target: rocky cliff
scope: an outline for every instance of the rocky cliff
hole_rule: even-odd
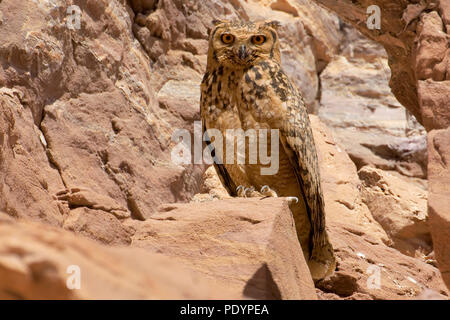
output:
[[[389,299],[448,298],[450,281],[449,231],[450,139],[449,7],[445,1],[355,1],[265,0],[214,1],[150,0],[24,1],[2,0],[0,8],[0,298],[144,298],[206,299],[211,298],[307,299]],[[293,221],[285,199],[230,199],[212,169],[204,165],[176,165],[171,161],[172,133],[177,127],[194,131],[193,122],[199,119],[199,86],[206,64],[207,39],[213,17],[250,20],[275,18],[282,22],[281,31],[283,67],[302,92],[309,108],[318,150],[327,211],[327,224],[339,265],[334,275],[314,286],[296,238]],[[381,30],[366,29],[366,7],[376,3],[381,9]],[[71,288],[68,283],[72,266],[81,270],[81,289]]]

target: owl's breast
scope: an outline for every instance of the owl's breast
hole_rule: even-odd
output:
[[[285,120],[289,103],[295,103],[298,98],[296,91],[278,64],[271,62],[262,62],[246,70],[239,84],[238,106],[241,119],[252,119],[261,125],[273,128],[278,123]]]
[[[201,112],[202,118],[205,122],[208,129],[217,129],[224,132],[227,129],[240,128],[240,122],[238,112],[238,107],[239,99],[237,99],[238,86],[238,82],[236,79],[238,76],[235,71],[219,67],[211,72],[206,74],[201,85],[201,91],[202,95],[201,100]]]

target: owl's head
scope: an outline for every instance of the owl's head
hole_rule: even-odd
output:
[[[214,67],[218,65],[235,69],[243,69],[248,68],[264,60],[274,60],[281,64],[279,42],[276,30],[280,25],[278,21],[248,22],[235,22],[219,20],[213,20],[214,27],[210,34],[208,58],[208,67]]]

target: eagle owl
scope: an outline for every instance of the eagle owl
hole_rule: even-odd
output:
[[[290,208],[293,214],[297,233],[304,254],[314,280],[319,280],[332,273],[336,266],[334,254],[325,229],[325,218],[324,203],[320,181],[317,156],[309,120],[303,98],[281,68],[281,55],[277,30],[279,23],[275,21],[257,22],[236,22],[215,20],[213,29],[210,34],[207,67],[201,86],[201,116],[206,139],[215,161],[214,165],[222,182],[232,196],[275,196],[290,197],[298,201],[290,201]],[[262,174],[261,168],[269,165],[257,159],[256,163],[249,161],[256,140],[245,139],[245,161],[238,162],[237,147],[229,150],[222,144],[220,148],[208,133],[212,130],[220,132],[223,137],[227,137],[227,131],[232,129],[253,130],[257,132],[264,129],[266,133],[272,129],[278,130],[278,171],[273,174]],[[274,145],[272,138],[266,138],[267,150],[271,150]],[[232,162],[226,160],[231,153],[234,157]],[[260,144],[256,142],[257,148],[259,153]]]

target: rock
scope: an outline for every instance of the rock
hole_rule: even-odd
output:
[[[171,80],[166,82],[159,92],[158,95],[159,102],[162,107],[166,108],[172,113],[177,113],[183,120],[191,122],[195,120],[200,120],[200,111],[198,106],[200,99],[200,83],[192,81],[177,81]]]
[[[408,181],[392,175],[384,171],[366,166],[359,170],[358,174],[362,182],[361,194],[364,202],[368,207],[373,217],[383,228],[389,236],[393,243],[394,248],[407,255],[421,258],[432,251],[431,235],[429,229],[427,211],[427,193],[419,187],[413,185]]]
[[[384,48],[377,44],[365,38],[353,29],[344,24],[344,37],[341,46],[341,55],[332,60],[321,73],[321,95],[319,113],[320,118],[333,129],[333,133],[336,139],[345,149],[359,169],[365,165],[369,165],[386,170],[395,170],[407,176],[426,178],[426,139],[423,127],[415,131],[413,136],[410,126],[410,120],[404,109],[392,94],[388,84],[390,73]]]
[[[58,173],[47,156],[41,141],[42,133],[34,123],[31,110],[25,107],[20,100],[20,91],[1,87],[0,95],[0,209],[11,216],[21,218],[30,218],[36,220],[41,220],[53,225],[62,225],[63,217],[57,203],[52,197],[52,193],[64,186]]]
[[[136,230],[131,243],[148,251],[161,253],[202,274],[214,284],[230,289],[234,297],[261,299],[316,299],[314,285],[296,235],[293,219],[286,200],[282,198],[252,199],[243,199],[221,200],[200,203],[182,204],[168,204],[161,207],[160,212],[144,222],[129,221],[129,226]]]
[[[210,2],[194,1],[182,4],[179,0],[149,1],[103,1],[80,3],[81,21],[80,30],[67,28],[68,15],[65,9],[72,3],[64,1],[57,7],[29,0],[21,3],[1,2],[0,7],[3,22],[0,26],[3,41],[0,45],[0,86],[15,89],[19,98],[12,105],[23,106],[26,121],[20,129],[28,142],[33,144],[28,150],[34,154],[24,157],[24,161],[36,162],[35,168],[46,168],[37,173],[28,172],[21,185],[28,184],[34,186],[27,191],[26,210],[20,204],[21,188],[2,191],[3,199],[12,199],[0,207],[12,215],[16,212],[61,225],[64,219],[61,215],[70,211],[70,207],[52,199],[62,189],[87,189],[96,194],[114,200],[119,207],[126,209],[123,214],[142,220],[150,217],[162,202],[188,202],[199,190],[205,166],[176,166],[170,160],[171,136],[175,128],[192,129],[192,121],[199,118],[198,88],[206,65],[207,36],[212,26],[212,16],[234,19],[277,18],[286,22],[280,32],[283,39],[283,54],[287,72],[303,90],[308,101],[314,106],[318,90],[317,66],[331,59],[339,42],[337,17],[306,0],[292,6],[300,13],[309,17],[305,20],[282,11],[270,9],[270,4],[235,1]],[[25,172],[22,167],[12,170],[15,163],[9,172]],[[324,20],[312,19],[318,15]]]
[[[121,224],[119,220],[113,215],[101,210],[90,209],[85,207],[80,207],[70,211],[67,218],[64,220],[63,228],[83,235],[98,241],[104,244],[115,245],[127,245],[131,243],[131,232]]]
[[[450,80],[437,82],[428,79],[425,81],[419,81],[419,97],[421,105],[424,124],[428,129],[444,129],[450,126],[450,115],[448,98],[450,94]]]
[[[335,274],[317,284],[320,290],[319,299],[415,299],[427,287],[440,293],[442,298],[448,299],[449,293],[442,281],[437,268],[420,259],[409,257],[390,247],[394,244],[390,237],[392,229],[388,228],[384,229],[377,221],[382,210],[371,212],[369,208],[374,209],[371,202],[367,202],[368,206],[362,201],[367,199],[364,185],[361,185],[355,166],[348,156],[333,139],[331,133],[321,121],[315,116],[310,116],[316,147],[318,152],[321,178],[325,201],[327,229],[337,258],[337,269]],[[395,185],[395,190],[408,200],[412,201],[405,188],[405,184],[398,182],[402,189]],[[385,196],[375,193],[379,196],[378,201],[387,203],[394,202],[396,196],[389,194]],[[385,218],[396,219],[394,213],[384,210]],[[380,170],[369,168],[363,168],[369,172],[377,172],[383,175],[388,175]],[[421,199],[417,206],[424,205],[425,200]],[[420,226],[416,226],[416,235],[420,233]],[[390,182],[400,178],[388,177]],[[419,187],[417,192],[424,193]],[[422,207],[422,214],[426,211]]]
[[[324,279],[318,286],[323,292],[330,292],[336,295],[341,299],[383,299],[390,300],[417,299],[424,289],[428,288],[439,293],[442,299],[448,299],[449,293],[440,276],[438,268],[417,259],[404,255],[398,251],[383,244],[372,242],[366,237],[362,237],[359,233],[352,230],[348,222],[340,222],[330,221],[329,226],[331,240],[336,253],[338,264],[336,273],[329,278]]]
[[[54,297],[67,298],[225,298],[225,294],[215,295],[204,289],[188,294],[197,276],[218,284],[211,291],[224,293],[230,282],[221,276],[226,271],[232,276],[232,298],[251,297],[316,298],[292,234],[292,226],[281,199],[264,200],[267,206],[244,201],[240,210],[226,193],[212,170],[203,165],[176,165],[171,161],[172,133],[177,129],[193,130],[192,121],[199,119],[198,90],[206,64],[207,38],[214,18],[237,19],[279,19],[282,23],[280,31],[284,69],[303,93],[310,112],[317,113],[331,126],[335,141],[322,123],[312,117],[318,147],[328,215],[328,227],[340,264],[335,276],[325,281],[318,292],[319,298],[342,299],[413,298],[429,289],[444,295],[433,255],[426,256],[427,263],[401,254],[395,248],[398,242],[389,228],[385,230],[372,216],[363,193],[369,192],[372,204],[397,200],[391,195],[380,195],[374,186],[363,188],[356,172],[365,165],[387,170],[399,180],[407,176],[412,190],[426,188],[425,143],[423,127],[407,124],[413,121],[392,97],[386,84],[388,76],[387,61],[392,70],[391,88],[397,98],[431,133],[429,206],[431,227],[437,263],[448,280],[446,217],[447,171],[445,157],[449,147],[445,141],[449,115],[445,110],[449,77],[448,27],[450,14],[446,2],[419,4],[415,1],[373,1],[383,9],[382,30],[367,30],[365,22],[367,18],[364,1],[261,0],[183,1],[179,0],[83,1],[77,3],[81,11],[80,29],[69,28],[67,8],[73,2],[61,0],[57,7],[48,2],[4,0],[0,2],[0,143],[0,222],[8,222],[8,232],[0,233],[0,252],[7,252],[5,260],[0,260],[0,267],[8,265],[6,281],[10,291],[0,289],[0,293],[18,298]],[[77,260],[94,275],[84,289],[75,293],[64,286],[66,261]],[[370,276],[365,270],[373,264],[361,256],[386,265],[381,291],[368,290],[365,282]],[[219,229],[227,227],[236,232],[222,236],[237,240],[221,251],[208,250]],[[150,244],[146,251],[154,251],[161,237],[160,249],[174,258],[166,262],[131,247]],[[384,46],[386,50],[362,37],[334,14],[315,4],[325,4],[366,35]],[[71,230],[59,230],[15,222],[15,218],[38,221]],[[186,202],[192,203],[164,213],[157,209],[163,203]],[[222,262],[222,251],[243,264],[212,265],[210,261]],[[233,211],[227,219],[222,220],[209,211],[209,207]],[[111,246],[127,246],[121,249],[106,248],[86,241],[85,236]],[[396,190],[396,180],[379,171],[380,178]],[[140,287],[147,279],[159,287],[150,293]],[[180,216],[178,221],[152,219],[173,213]],[[191,265],[196,271],[179,271],[180,261]],[[163,226],[179,236],[179,240],[167,237]],[[3,249],[11,238],[18,251]],[[263,213],[267,215],[259,224],[253,218]],[[168,279],[173,273],[183,275],[182,279]],[[33,252],[44,259],[34,264]],[[233,244],[242,250],[236,259]],[[156,265],[154,272],[142,264]],[[122,288],[112,297],[112,287]],[[373,205],[378,217],[383,214]]]
[[[445,282],[450,288],[450,252],[448,248],[448,244],[450,240],[450,196],[450,169],[449,165],[450,161],[450,127],[445,130],[434,130],[429,133],[428,140],[429,160],[428,167],[430,179],[429,184],[429,197],[428,206],[433,243],[436,257],[440,271]]]
[[[392,96],[386,80],[389,76],[386,60],[381,58],[377,61],[375,67],[373,61],[360,59],[352,59],[348,60],[343,56],[339,56],[329,64],[321,74],[322,86],[322,91],[320,116],[334,125],[339,125],[343,127],[353,125],[357,127],[365,127],[377,129],[382,132],[386,132],[398,135],[404,132],[405,122],[405,114],[397,100]],[[357,117],[350,117],[350,111],[356,113]]]
[[[449,31],[450,19],[450,4],[447,2],[443,1],[439,1],[439,11],[443,21],[447,31],[448,29]]]
[[[232,198],[221,182],[219,177],[214,167],[215,166],[210,166],[205,172],[202,178],[203,182],[201,188],[201,193],[195,195],[191,200],[193,202],[197,202],[210,201],[216,199],[222,200],[225,199],[230,199]]]
[[[443,26],[448,20],[448,6],[440,3],[427,2],[425,7],[417,8],[420,10],[412,10],[414,6],[418,7],[417,1],[410,0],[401,3],[394,1],[375,0],[370,4],[378,6],[383,14],[380,29],[368,29],[367,24],[367,6],[363,0],[354,0],[351,4],[344,1],[316,0],[314,1],[334,11],[344,20],[350,23],[366,36],[383,45],[387,52],[392,73],[390,84],[392,91],[400,103],[410,111],[427,130],[432,129],[422,118],[420,95],[420,88],[417,88],[417,80],[433,79],[439,81],[447,79],[448,73],[441,71],[447,67],[441,64],[446,58],[447,43],[445,39],[448,35],[448,28],[446,36]],[[426,9],[430,11],[420,15]]]
[[[231,298],[226,288],[219,289],[194,272],[181,267],[170,259],[157,254],[153,254],[137,248],[109,248],[76,236],[69,232],[39,224],[0,220],[0,269],[2,276],[0,280],[0,299],[220,299]],[[69,289],[68,284],[76,285],[75,275],[80,274],[80,289]]]
[[[443,23],[440,16],[437,11],[431,11],[433,12],[423,14],[418,25],[417,30],[418,35],[417,39],[419,43],[417,48],[416,65],[416,73],[419,81],[431,78],[434,80],[439,81],[446,80],[445,68],[443,74],[439,72],[436,68],[439,63],[444,60],[448,48],[447,41],[448,35],[444,32]],[[419,94],[421,91],[419,88]]]
[[[62,224],[61,212],[67,212],[70,208],[52,199],[62,189],[88,189],[98,195],[112,199],[136,219],[144,219],[152,214],[157,206],[165,201],[188,201],[198,190],[204,168],[181,167],[171,164],[169,148],[173,129],[186,127],[198,113],[198,102],[191,99],[195,94],[191,91],[180,91],[178,97],[186,92],[192,113],[173,114],[159,102],[158,92],[171,75],[159,66],[150,66],[147,53],[133,35],[132,28],[135,19],[139,20],[125,1],[101,1],[78,4],[81,11],[81,29],[73,31],[66,26],[68,2],[63,2],[57,7],[29,1],[18,4],[0,3],[4,22],[0,27],[3,41],[0,45],[0,87],[15,88],[18,99],[10,106],[22,112],[24,120],[20,127],[22,138],[26,138],[30,155],[25,155],[27,169],[10,167],[9,178],[17,181],[17,188],[8,190],[1,198],[11,199],[8,204],[2,204],[0,208],[16,216],[16,211],[55,224]],[[192,80],[192,89],[200,83],[204,66],[196,55],[177,47],[176,52],[165,57],[172,70],[178,70],[183,81]],[[132,2],[136,10],[153,10],[156,2]],[[21,181],[34,187],[27,188],[24,201],[12,200],[22,196]],[[178,10],[167,2],[163,10]],[[179,41],[177,33],[169,36],[174,43]],[[25,172],[21,179],[14,172]],[[182,30],[179,24],[173,28]]]
[[[317,116],[310,115],[310,118],[315,142],[318,154],[322,186],[325,200],[327,224],[331,230],[336,222],[339,226],[345,221],[349,230],[374,243],[390,243],[389,238],[384,230],[374,219],[365,203],[364,203],[360,193],[360,181],[354,164],[341,146],[336,143],[331,133],[324,124]]]
[[[160,163],[163,151],[157,139],[164,139],[161,135],[155,133],[143,114],[130,112],[125,106],[131,107],[120,93],[83,94],[77,99],[71,99],[68,103],[57,102],[45,108],[45,117],[41,125],[49,146],[47,152],[51,155],[52,161],[58,168],[67,189],[87,189],[101,197],[114,199],[108,206],[126,209],[133,218],[142,219],[152,214],[152,208],[158,204],[158,197],[175,200],[174,193],[178,190],[162,189],[169,183],[175,184],[182,177],[182,169],[170,164],[169,156],[165,155],[165,166]],[[95,124],[90,120],[93,114],[97,116]]]
[[[29,120],[21,129],[36,142],[43,141],[44,147],[33,147],[34,159],[43,159],[50,173],[30,175],[31,179],[49,184],[49,191],[33,182],[33,201],[27,200],[29,210],[24,210],[14,201],[0,208],[9,212],[18,211],[55,224],[63,223],[59,211],[66,212],[71,209],[51,199],[62,189],[88,189],[99,195],[111,198],[133,218],[142,220],[151,216],[162,202],[189,201],[199,190],[204,167],[190,165],[183,167],[173,165],[170,158],[171,136],[175,128],[192,128],[192,120],[198,119],[198,88],[205,68],[208,31],[212,28],[212,16],[238,19],[261,18],[279,18],[286,21],[281,32],[286,70],[303,90],[308,101],[314,106],[318,90],[317,65],[330,59],[339,41],[336,16],[305,0],[295,10],[309,17],[319,14],[323,21],[310,18],[305,20],[279,10],[275,11],[267,4],[227,1],[211,3],[196,1],[181,4],[180,0],[148,1],[98,1],[78,4],[81,12],[81,26],[79,30],[71,30],[66,24],[68,17],[65,9],[71,4],[65,0],[58,8],[29,0],[15,4],[3,1],[0,6],[4,23],[0,25],[1,38],[8,39],[0,44],[0,86],[7,88],[15,88]],[[20,196],[19,188],[7,194],[9,199]]]
[[[378,169],[366,167],[361,171],[368,174],[363,181],[371,182],[369,173],[373,172],[378,179],[374,179],[370,187],[366,186],[359,179],[356,167],[344,150],[335,142],[329,129],[315,115],[310,117],[319,158],[320,169],[326,207],[327,229],[337,257],[338,267],[334,275],[317,284],[317,292],[319,299],[369,300],[374,299],[421,299],[425,297],[424,293],[430,290],[435,293],[434,298],[447,299],[449,294],[443,283],[437,268],[431,263],[432,259],[422,254],[416,258],[407,256],[392,247],[398,245],[400,239],[394,239],[392,226],[378,223],[368,208],[373,208],[375,217],[383,212],[369,202],[369,207],[364,201],[370,196],[379,203],[390,203],[406,210],[407,217],[396,216],[384,209],[385,218],[397,219],[399,226],[409,226],[394,234],[404,235],[409,242],[403,243],[401,248],[417,248],[417,243],[407,235],[424,236],[429,243],[428,229],[426,223],[418,223],[412,218],[414,214],[406,204],[411,201],[420,209],[423,216],[426,212],[425,207],[426,197],[417,199],[408,194],[408,188],[415,190],[419,194],[426,195],[421,185],[408,182],[406,187],[405,178],[400,175],[396,176]],[[210,195],[224,189],[217,185],[218,178],[210,167],[205,190],[209,192],[203,200],[214,198]],[[381,179],[387,179],[397,194],[378,194],[372,185]],[[430,245],[419,238],[423,246]]]
[[[306,33],[305,42],[310,41],[314,55],[316,58],[316,67],[319,74],[323,69],[333,58],[338,53],[340,44],[342,40],[342,34],[340,28],[340,21],[337,15],[324,9],[320,6],[316,5],[314,1],[306,0],[300,0],[296,1],[288,1],[298,14],[300,20],[304,27],[304,32]],[[281,4],[285,1],[272,1],[271,7],[278,4]],[[288,43],[292,41],[287,41]]]
[[[419,300],[448,300],[446,297],[433,290],[427,289],[426,289],[422,291],[422,293],[416,298]]]
[[[365,35],[383,45],[388,53],[392,76],[390,82],[390,87],[397,98],[417,119],[429,131],[436,129],[446,129],[449,124],[450,115],[443,106],[448,104],[449,56],[448,44],[450,8],[446,1],[433,2],[426,2],[426,7],[416,10],[411,6],[417,6],[417,1],[412,0],[400,2],[394,1],[375,0],[370,4],[378,6],[383,14],[380,30],[370,30],[365,23],[367,19],[365,1],[356,0],[351,3],[344,1],[316,0],[316,2],[334,11],[345,20],[349,22]],[[430,221],[432,226],[431,230],[433,238],[442,239],[448,239],[447,230],[441,227],[445,225],[441,219],[442,214],[437,215],[431,214],[432,208],[442,201],[442,191],[436,193],[430,186],[429,197]],[[442,177],[438,175],[432,175],[429,179],[430,185],[440,185]],[[443,262],[441,267],[445,278],[448,279],[448,262]],[[440,247],[436,252],[437,256],[445,256],[444,249]],[[441,153],[448,153],[448,146],[444,144]],[[435,167],[436,160],[428,163],[428,168]],[[429,161],[434,158],[430,156]]]
[[[130,217],[127,209],[121,206],[113,199],[107,196],[93,192],[94,191],[87,189],[83,189],[76,188],[68,190],[63,190],[57,193],[55,197],[60,201],[67,204],[71,208],[84,207],[101,210],[105,211],[121,219]]]

